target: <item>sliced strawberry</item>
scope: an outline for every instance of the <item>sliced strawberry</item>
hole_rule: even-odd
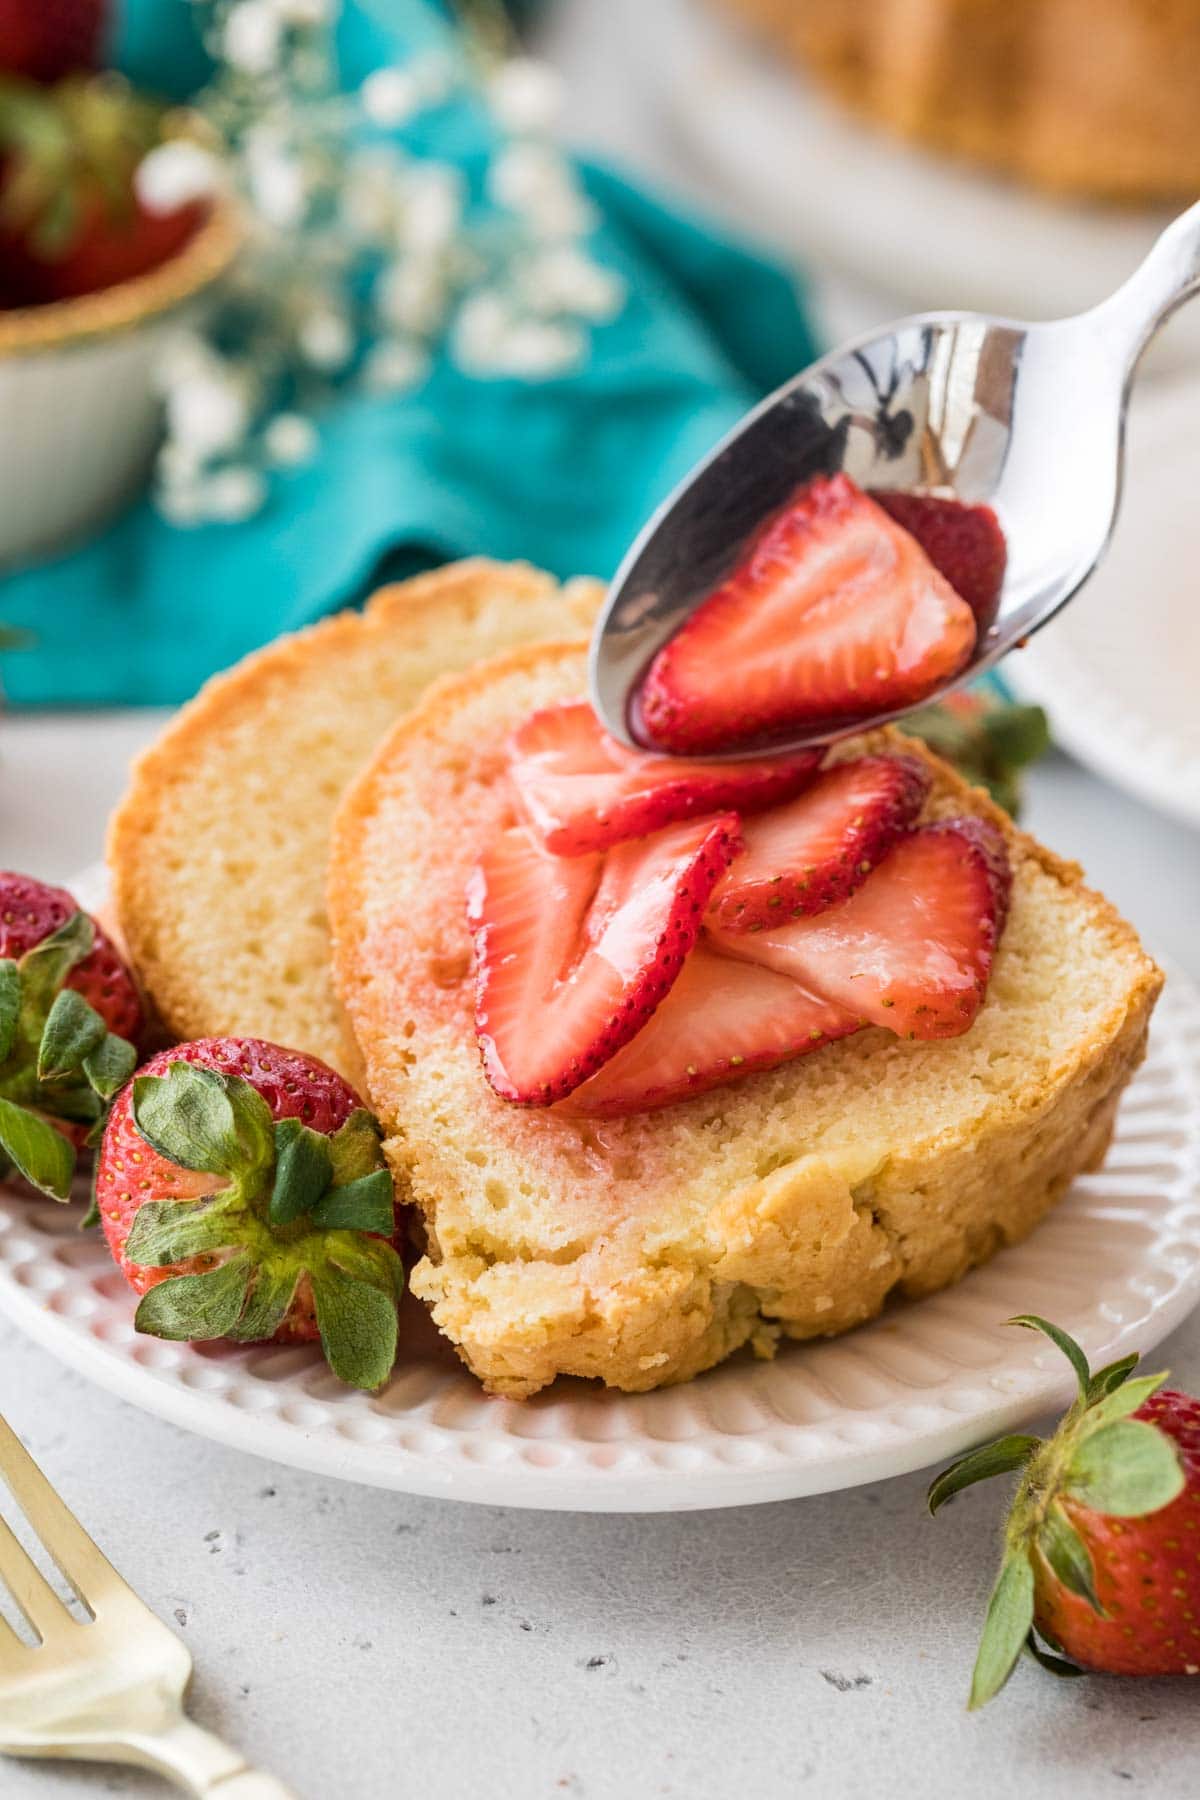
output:
[[[985,630],[992,621],[1004,578],[1007,560],[1006,540],[994,510],[986,505],[969,505],[956,499],[924,493],[874,491],[873,498],[918,542],[933,564],[974,612],[979,630]]]
[[[859,1020],[774,971],[719,955],[704,940],[692,950],[671,992],[636,1037],[559,1107],[564,1114],[602,1116],[646,1110],[699,1093],[731,1079],[792,1060],[858,1028]]]
[[[964,667],[976,639],[975,616],[916,543],[845,476],[813,480],[767,525],[733,575],[698,608],[653,660],[639,696],[640,725],[649,745],[682,754],[698,754],[744,744],[767,742],[798,725],[833,723],[918,702]]]
[[[819,751],[736,763],[690,763],[674,758],[657,758],[622,745],[604,730],[589,703],[570,701],[536,712],[517,729],[511,743],[511,773],[526,815],[547,848],[562,856],[575,856],[654,831],[676,820],[733,809],[753,813],[794,796],[808,783],[822,759]]]
[[[721,932],[716,940],[724,950],[762,963],[814,989],[868,1023],[885,1026],[903,1037],[929,1039],[959,1035],[970,1027],[984,999],[995,949],[1005,921],[1011,878],[1003,841],[995,826],[973,818],[955,818],[920,827],[901,840],[858,891],[838,907],[755,934]]]
[[[919,814],[931,781],[926,766],[914,757],[879,755],[840,764],[823,773],[806,792],[745,826],[745,850],[717,885],[710,903],[710,918],[720,927],[735,932],[759,931],[787,919],[815,914],[846,899],[865,879]]]
[[[477,970],[476,1021],[487,1079],[504,1099],[530,1105],[549,1105],[577,1088],[637,1033],[672,986],[696,940],[711,890],[741,845],[737,815],[676,824],[652,836],[620,844],[607,854],[564,858],[549,852],[524,825],[504,832],[487,848],[468,885],[468,914],[475,938]]]

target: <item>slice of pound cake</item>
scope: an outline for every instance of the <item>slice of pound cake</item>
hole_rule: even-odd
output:
[[[266,1038],[315,1055],[355,1080],[359,1070],[331,988],[324,890],[330,826],[342,790],[389,728],[414,705],[431,679],[515,644],[586,630],[603,589],[590,579],[560,584],[531,567],[480,560],[461,562],[380,591],[362,613],[346,612],[272,644],[209,683],[136,764],[130,787],[112,822],[108,851],[117,921],[137,973],[164,1027],[180,1040],[232,1034]]]
[[[396,1181],[423,1212],[428,1248],[411,1281],[469,1365],[493,1391],[525,1397],[566,1372],[634,1391],[690,1377],[747,1343],[767,1355],[779,1338],[837,1334],[878,1313],[889,1296],[930,1294],[1032,1229],[1075,1175],[1103,1159],[1122,1088],[1140,1059],[1161,975],[1114,909],[920,745],[888,731],[840,744],[800,810],[784,801],[813,771],[744,772],[740,796],[721,764],[694,776],[695,806],[639,788],[636,769],[595,786],[585,751],[547,745],[546,720],[586,720],[579,712],[546,713],[585,694],[584,649],[564,643],[521,649],[437,685],[391,733],[346,796],[335,822],[328,889],[337,985],[359,1045]],[[557,979],[569,919],[585,918],[584,947],[608,959]],[[773,926],[771,871],[793,854],[784,926]],[[966,916],[929,912],[942,865]],[[601,1026],[583,1048],[574,1014],[596,988]],[[907,934],[904,951],[924,988],[899,981],[887,933]],[[514,732],[524,757],[519,784],[511,767]],[[563,769],[573,797],[563,818]],[[624,983],[613,1006],[604,981]]]

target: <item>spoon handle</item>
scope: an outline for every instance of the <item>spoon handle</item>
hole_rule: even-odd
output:
[[[1126,368],[1131,372],[1148,343],[1175,310],[1200,290],[1200,202],[1179,216],[1162,232],[1137,270],[1117,291],[1085,315],[1124,356]]]

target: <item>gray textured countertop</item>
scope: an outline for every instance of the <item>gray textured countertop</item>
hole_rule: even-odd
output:
[[[0,1320],[0,1406],[123,1572],[165,1619],[176,1621],[197,1659],[194,1715],[293,1784],[304,1800],[388,1800],[392,1797],[621,1800],[818,1795],[977,1791],[1002,1796],[1194,1795],[1200,1716],[1192,1683],[1053,1682],[1029,1667],[985,1715],[967,1717],[962,1701],[995,1553],[998,1496],[969,1495],[935,1523],[924,1518],[920,1475],[825,1498],[688,1516],[558,1516],[433,1502],[343,1486],[228,1451],[141,1414],[65,1370]],[[100,854],[103,816],[120,788],[129,752],[156,727],[155,714],[6,719],[0,729],[0,861],[62,879]],[[1194,903],[1200,888],[1200,836],[1186,834],[1057,757],[1036,773],[1028,820],[1064,853],[1077,855],[1158,946],[1200,977]],[[126,1772],[0,1763],[0,1793],[30,1800],[163,1790]],[[1183,1384],[1200,1385],[1200,1315],[1161,1354]]]

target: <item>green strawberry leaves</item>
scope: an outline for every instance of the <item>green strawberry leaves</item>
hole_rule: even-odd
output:
[[[1034,1598],[1034,1579],[1032,1566],[1026,1555],[1010,1552],[1003,1564],[991,1596],[972,1678],[968,1704],[970,1710],[976,1710],[994,1696],[1005,1684],[1028,1640],[1033,1622]]]
[[[135,1329],[144,1333],[175,1341],[202,1341],[229,1336],[243,1312],[253,1272],[253,1262],[248,1252],[234,1256],[216,1268],[200,1274],[179,1276],[159,1283],[144,1294],[135,1314]]]
[[[303,1213],[310,1212],[332,1182],[332,1160],[326,1136],[307,1127],[299,1120],[288,1118],[278,1122],[275,1127],[275,1177],[269,1208],[270,1221],[276,1225],[288,1224]]]
[[[395,1359],[398,1331],[395,1294],[387,1289],[349,1275],[332,1262],[319,1278],[313,1280],[313,1296],[322,1346],[333,1373],[349,1385],[370,1390],[380,1386],[390,1372]]]
[[[11,1054],[15,1043],[21,1003],[21,980],[19,966],[13,959],[0,959],[0,1064]]]
[[[182,1168],[243,1180],[254,1175],[272,1159],[274,1147],[273,1124],[267,1103],[248,1082],[183,1060],[169,1064],[166,1075],[136,1077],[133,1086],[133,1122],[151,1147]]]
[[[325,1229],[355,1230],[386,1235],[392,1233],[394,1218],[394,1190],[391,1178],[386,1170],[380,1169],[341,1186],[329,1188],[312,1211],[313,1222]]]
[[[372,1389],[386,1379],[396,1354],[396,1304],[404,1288],[404,1265],[388,1240],[394,1231],[394,1190],[382,1157],[378,1123],[359,1107],[330,1137],[291,1117],[273,1123],[267,1104],[249,1082],[182,1060],[168,1064],[165,1074],[136,1077],[133,1089],[133,1123],[151,1147],[181,1167],[223,1179],[224,1186],[194,1200],[147,1202],[138,1209],[125,1248],[132,1263],[166,1269],[199,1257],[214,1258],[215,1268],[165,1279],[147,1292],[137,1312],[137,1329],[156,1335],[187,1340],[221,1336],[247,1342],[271,1338],[283,1322],[302,1282],[308,1281],[320,1339],[333,1372],[351,1385]]]
[[[1042,1332],[1059,1348],[1070,1363],[1076,1374],[1081,1399],[1086,1405],[1090,1384],[1090,1371],[1086,1356],[1080,1346],[1062,1329],[1038,1316],[1029,1314],[1012,1317],[1005,1323]]]
[[[1050,1505],[1037,1536],[1037,1547],[1058,1579],[1069,1591],[1086,1600],[1098,1614],[1102,1611],[1095,1589],[1095,1570],[1090,1551],[1060,1505],[1056,1502]]]
[[[43,1192],[59,1200],[68,1199],[75,1158],[70,1139],[54,1129],[54,1119],[89,1128],[102,1123],[109,1102],[130,1077],[136,1064],[135,1047],[109,1032],[102,1017],[80,993],[64,985],[72,970],[94,949],[95,927],[87,915],[77,911],[58,929],[29,950],[20,960],[0,959],[0,1096],[7,1106],[5,1131],[21,1149],[10,1149],[6,1138],[0,1147],[6,1160]],[[21,1110],[28,1122],[23,1126],[13,1120],[11,1109]]]
[[[69,988],[61,988],[55,997],[45,1022],[38,1050],[36,1073],[40,1082],[58,1080],[83,1066],[84,1060],[98,1050],[108,1034],[103,1019],[79,993]]]
[[[220,1197],[215,1200],[148,1202],[139,1207],[125,1245],[125,1253],[131,1262],[150,1267],[167,1267],[226,1247],[236,1241],[237,1224],[229,1202]]]
[[[1024,1467],[1042,1442],[1038,1438],[1026,1435],[1012,1435],[983,1446],[969,1453],[935,1478],[928,1491],[927,1502],[930,1514],[935,1515],[943,1504],[955,1494],[976,1483],[1000,1474],[1013,1472]]]
[[[1097,1512],[1116,1517],[1137,1517],[1160,1510],[1179,1496],[1186,1482],[1176,1445],[1151,1422],[1128,1418],[1120,1419],[1088,1434],[1076,1449],[1065,1471],[1064,1490],[1075,1500]]]
[[[1074,1666],[1038,1645],[1034,1627],[1035,1594],[1042,1582],[1052,1580],[1102,1613],[1084,1514],[1061,1503],[1113,1517],[1142,1517],[1170,1505],[1186,1487],[1185,1475],[1174,1440],[1150,1421],[1131,1417],[1166,1381],[1166,1373],[1134,1377],[1139,1356],[1129,1353],[1092,1374],[1083,1350],[1064,1330],[1032,1313],[1008,1322],[1041,1332],[1060,1349],[1073,1368],[1079,1392],[1053,1437],[1046,1440],[1016,1434],[973,1450],[934,1479],[927,1498],[933,1514],[955,1493],[994,1474],[1021,1471],[1006,1528],[1004,1562],[990,1601],[970,1691],[970,1708],[981,1706],[1003,1687],[1023,1650],[1055,1674],[1077,1674]]]
[[[7,1162],[16,1168],[26,1180],[52,1198],[62,1201],[68,1200],[75,1164],[75,1151],[69,1140],[38,1114],[0,1096],[0,1148]]]

